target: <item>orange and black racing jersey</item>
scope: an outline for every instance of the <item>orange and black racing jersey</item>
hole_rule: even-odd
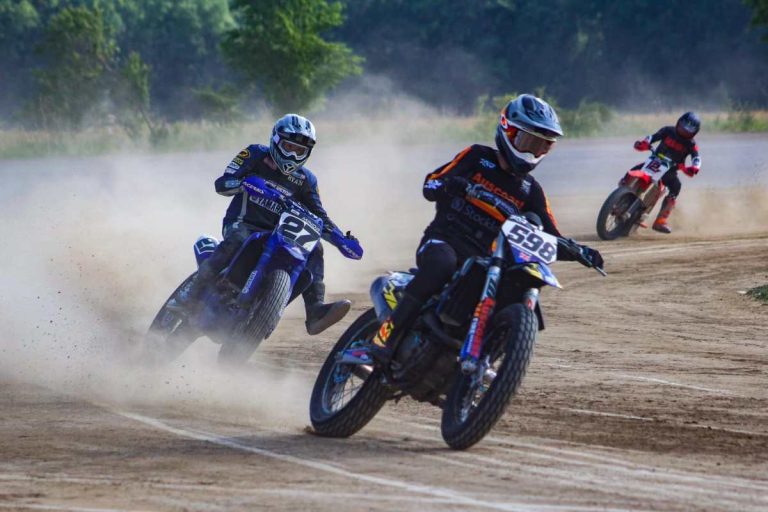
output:
[[[463,150],[450,162],[438,168],[427,176],[424,183],[423,194],[427,200],[436,202],[436,216],[425,231],[425,238],[436,238],[448,242],[465,255],[488,254],[492,243],[498,234],[503,218],[498,212],[475,200],[446,194],[444,186],[445,180],[453,176],[463,177],[473,183],[482,185],[488,190],[503,199],[514,204],[523,212],[531,211],[541,218],[544,231],[556,236],[562,236],[541,185],[529,174],[521,175],[501,170],[496,149],[481,145],[473,145]]]

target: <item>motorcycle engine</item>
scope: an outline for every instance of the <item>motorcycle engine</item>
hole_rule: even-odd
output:
[[[413,330],[401,340],[396,354],[392,374],[397,385],[417,400],[437,404],[441,395],[446,394],[454,378],[456,366],[456,354],[447,350],[440,344],[432,341],[422,331]]]

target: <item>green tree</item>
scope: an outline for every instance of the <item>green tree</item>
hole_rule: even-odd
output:
[[[745,3],[753,9],[752,24],[755,26],[768,26],[768,0],[744,0]],[[768,41],[768,33],[763,33],[763,40]]]
[[[279,112],[305,109],[324,97],[326,92],[340,83],[344,78],[361,73],[361,58],[357,56],[344,44],[325,40],[322,35],[343,24],[342,3],[323,0],[284,0],[278,3],[271,0],[233,0],[232,5],[240,25],[226,34],[223,45],[225,56],[232,67],[237,70],[248,83],[256,87],[271,106]]]
[[[152,134],[154,127],[150,114],[150,90],[149,81],[150,69],[137,52],[131,52],[123,67],[112,77],[111,92],[111,98],[117,110],[117,119],[132,139],[137,139],[141,133],[141,125],[145,124]]]
[[[106,29],[101,11],[81,6],[64,8],[50,20],[39,49],[46,66],[36,73],[38,92],[33,106],[34,115],[43,126],[57,128],[78,128],[89,111],[105,97],[107,74],[113,63],[117,50],[113,37]]]

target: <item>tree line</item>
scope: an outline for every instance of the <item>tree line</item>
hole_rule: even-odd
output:
[[[386,76],[397,90],[414,96],[447,113],[468,114],[484,106],[477,103],[515,91],[541,91],[569,108],[589,101],[622,108],[668,107],[689,104],[719,106],[736,103],[760,107],[768,106],[768,44],[762,40],[768,20],[768,0],[622,0],[365,0],[0,0],[0,122],[53,129],[78,128],[109,117],[133,134],[147,126],[152,133],[161,133],[164,120],[210,119],[226,123],[264,106],[279,112],[317,107],[328,94],[362,87],[361,74]]]

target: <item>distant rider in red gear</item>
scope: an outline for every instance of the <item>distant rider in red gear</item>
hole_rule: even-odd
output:
[[[384,322],[370,344],[345,351],[345,361],[366,365],[374,360],[383,365],[390,361],[400,340],[417,317],[424,303],[447,283],[453,274],[469,256],[488,255],[503,221],[466,195],[470,187],[479,185],[501,198],[517,206],[521,212],[532,212],[540,218],[543,230],[555,236],[561,236],[541,185],[529,174],[544,157],[563,133],[556,114],[550,105],[535,96],[524,94],[513,100],[502,110],[496,134],[496,148],[477,144],[464,149],[452,160],[426,176],[422,193],[428,201],[436,202],[436,216],[425,231],[416,255],[418,269],[392,313]],[[603,259],[598,251],[582,245],[582,254],[593,266],[603,267]],[[568,260],[574,257],[558,252],[558,258]]]
[[[645,151],[650,150],[653,143],[661,141],[655,151],[671,159],[687,176],[693,177],[700,171],[701,163],[697,145],[694,139],[700,128],[701,123],[699,118],[694,112],[686,112],[678,120],[675,126],[666,126],[659,129],[656,133],[634,143],[634,148],[638,151]],[[682,185],[676,170],[672,170],[664,175],[661,181],[667,187],[669,191],[662,204],[661,209],[653,225],[653,229],[660,232],[670,234],[671,230],[668,224],[669,217],[676,204]],[[685,160],[690,154],[691,158],[691,165],[686,167]],[[642,168],[642,163],[632,168],[633,171]]]

